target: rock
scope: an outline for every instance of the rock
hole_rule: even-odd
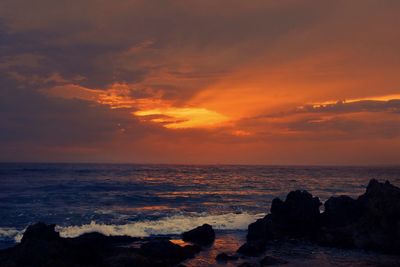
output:
[[[273,215],[269,214],[264,217],[265,218],[259,219],[253,223],[248,226],[247,240],[268,240],[272,239],[274,235],[272,230],[273,228],[272,224],[273,224],[272,220],[272,216]]]
[[[237,260],[240,258],[236,255],[230,255],[226,253],[222,252],[224,253],[221,253],[216,256],[216,260],[219,261],[232,261]]]
[[[319,209],[321,203],[317,197],[314,197],[306,191],[298,191],[293,191],[288,194],[285,201],[275,198],[272,202],[271,209],[271,213],[249,225],[248,230],[247,239],[248,241],[257,240],[263,240],[267,241],[289,237],[290,238],[296,238],[301,237],[312,238],[317,235],[321,220],[321,215]]]
[[[356,200],[350,197],[346,196],[340,196],[338,197],[332,197],[327,200],[324,205],[325,210],[322,216],[323,224],[327,225],[331,227],[339,227],[351,224],[355,222],[361,215],[361,210]]]
[[[321,228],[320,232],[316,240],[319,245],[330,246],[344,248],[353,248],[354,246],[353,233],[353,227],[345,226],[343,227],[325,227]]]
[[[355,200],[345,196],[330,198],[325,204],[325,211],[323,214],[323,223],[319,240],[321,244],[342,247],[355,247],[365,249],[379,250],[390,253],[400,254],[400,233],[399,229],[400,221],[400,189],[390,184],[389,182],[381,183],[374,179],[369,182],[365,193]]]
[[[140,254],[152,259],[156,259],[158,261],[166,261],[174,263],[178,263],[183,260],[194,257],[195,254],[202,250],[196,246],[186,246],[182,247],[176,244],[175,244],[168,240],[156,240],[143,244],[140,249]]]
[[[280,235],[292,237],[307,237],[316,233],[319,226],[321,217],[319,209],[321,203],[318,197],[314,197],[306,191],[296,190],[298,191],[293,191],[288,194],[285,201],[280,200],[279,198],[275,198],[272,202],[271,208],[272,222],[274,227],[275,235]]]
[[[305,191],[291,191],[284,202],[278,198],[273,200],[271,207],[271,213],[249,225],[246,243],[239,249],[242,254],[257,254],[261,249],[255,245],[254,241],[263,242],[268,242],[273,240],[296,239],[316,241],[320,244],[345,248],[350,247],[382,251],[389,253],[400,254],[400,188],[394,186],[388,182],[381,183],[374,179],[369,182],[365,193],[356,199],[345,196],[330,197],[325,204],[325,210],[321,215],[319,208],[321,204],[318,198]]]
[[[400,188],[394,186],[387,181],[384,183],[380,183],[376,180],[371,180],[368,185],[366,193],[359,197],[357,201],[362,210],[362,214],[360,218],[355,224],[353,233],[354,241],[354,245],[357,247],[366,249],[381,250],[390,253],[400,254]]]
[[[29,226],[26,230],[21,240],[21,242],[14,247],[7,250],[7,253],[0,254],[0,266],[47,266],[56,265],[57,262],[63,260],[66,262],[58,266],[66,266],[70,260],[73,256],[70,250],[66,247],[67,245],[55,230],[55,225],[48,225],[40,222]]]
[[[319,244],[324,245],[328,245],[338,247],[346,247],[350,248],[354,246],[353,237],[353,228],[355,223],[360,217],[362,212],[359,205],[356,200],[346,196],[330,197],[324,204],[325,210],[321,217],[322,217],[322,225],[320,233],[317,239]]]
[[[203,224],[203,225],[182,234],[182,240],[194,243],[194,244],[203,245],[208,245],[214,242],[215,238],[215,233],[211,225],[207,224]]]
[[[154,266],[154,261],[143,256],[138,254],[130,253],[120,253],[112,257],[110,257],[104,260],[103,266],[123,267],[134,266]]]
[[[21,243],[23,243],[32,240],[45,240],[49,241],[53,240],[57,240],[61,239],[59,233],[55,231],[55,226],[54,224],[50,225],[47,225],[41,222],[37,223],[29,226],[28,227],[24,233],[23,238],[22,236]]]
[[[119,267],[134,266],[138,267],[157,266],[169,267],[175,266],[184,260],[193,256],[200,251],[200,247],[196,246],[186,246],[182,247],[173,243],[166,239],[159,239],[153,238],[143,239],[124,236],[106,236],[99,233],[91,233],[85,234],[76,238],[63,238],[54,230],[56,226],[39,223],[28,227],[20,243],[13,247],[5,250],[0,251],[0,267],[24,267],[29,266],[52,267],[91,267],[95,266],[110,267]],[[133,241],[143,243],[140,249],[131,247]]]
[[[280,259],[269,256],[265,256],[260,262],[260,265],[263,266],[282,265],[285,264],[289,263],[287,261]]]
[[[266,248],[266,242],[262,240],[255,240],[251,241],[248,241],[240,247],[237,251],[239,253],[245,256],[254,257],[258,256],[264,252]]]
[[[236,267],[257,267],[258,265],[254,263],[245,262],[240,264]]]

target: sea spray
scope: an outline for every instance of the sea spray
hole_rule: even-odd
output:
[[[161,218],[157,220],[148,220],[138,221],[126,224],[105,224],[94,221],[88,224],[64,226],[57,225],[56,229],[62,237],[76,237],[85,233],[98,232],[109,236],[124,235],[134,237],[145,237],[153,235],[176,235],[189,230],[205,223],[213,225],[214,229],[221,230],[246,230],[248,225],[257,219],[262,217],[266,214],[261,213],[257,214],[243,213],[232,213],[213,215],[202,213],[191,213],[183,215],[177,215]],[[25,230],[19,230],[12,228],[0,228],[0,238],[7,239],[13,239],[19,243]]]
[[[99,232],[106,235],[125,235],[135,237],[144,237],[152,235],[160,235],[179,234],[205,223],[211,224],[216,230],[246,230],[248,225],[257,219],[263,217],[265,214],[234,213],[230,213],[217,215],[211,215],[195,213],[190,215],[178,215],[162,218],[158,220],[145,220],[122,225],[104,224],[98,223],[93,221],[89,224],[77,226],[69,226],[65,227],[57,226],[55,230],[59,231],[61,236],[66,237],[75,237],[85,233],[94,232]]]

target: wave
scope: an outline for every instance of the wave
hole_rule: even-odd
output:
[[[211,224],[215,229],[222,230],[243,230],[247,229],[248,225],[265,214],[233,213],[227,213],[229,214],[211,215],[198,214],[194,215],[176,215],[155,220],[148,220],[135,222],[128,224],[119,225],[98,223],[93,221],[89,224],[77,226],[57,227],[57,231],[59,231],[61,236],[66,237],[75,237],[88,232],[99,232],[106,235],[125,235],[135,237],[144,237],[154,235],[158,235],[179,234],[205,223]]]
[[[0,241],[2,242],[7,241],[5,242],[9,242],[13,240],[17,242],[19,242],[21,239],[23,235],[24,229],[23,231],[19,231],[18,229],[6,227],[0,227]]]
[[[177,215],[161,218],[157,220],[146,220],[134,222],[127,224],[104,224],[93,221],[89,224],[66,226],[56,226],[56,231],[58,231],[62,237],[76,237],[85,233],[98,232],[108,236],[125,235],[135,237],[145,237],[153,235],[175,235],[194,228],[205,223],[212,225],[214,229],[221,230],[243,230],[247,229],[248,225],[257,219],[262,217],[266,214],[232,213],[213,215],[202,213],[193,213],[188,215]],[[21,240],[24,230],[20,231],[10,228],[0,228],[0,237],[14,238],[17,243]]]
[[[0,238],[8,238],[16,236],[20,231],[16,230],[18,229],[12,228],[0,228]]]

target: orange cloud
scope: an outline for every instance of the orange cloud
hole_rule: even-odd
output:
[[[334,105],[338,103],[343,103],[341,104],[350,103],[354,103],[362,101],[382,101],[399,100],[400,98],[400,94],[391,94],[389,95],[373,96],[369,97],[357,98],[348,99],[332,101],[327,101],[319,103],[313,103],[309,104],[311,105],[315,108],[319,108],[331,105]]]
[[[61,86],[57,86],[43,91],[46,95],[54,97],[60,97],[70,99],[80,99],[108,106],[112,109],[132,109],[137,110],[130,113],[133,115],[141,117],[142,121],[149,121],[162,124],[165,127],[170,129],[193,128],[201,128],[220,127],[225,125],[229,121],[228,117],[215,111],[200,107],[174,107],[171,102],[156,96],[136,99],[131,96],[133,89],[127,84],[122,84],[118,83],[111,86],[111,88],[105,90],[95,89],[91,89],[76,85],[70,84]]]
[[[173,129],[190,128],[200,128],[219,127],[223,125],[228,122],[229,118],[219,113],[203,108],[195,108],[187,107],[181,108],[171,107],[164,109],[157,109],[145,110],[133,112],[134,115],[142,117],[146,120],[146,117],[150,117],[150,121],[154,122],[161,123],[167,128]]]
[[[16,133],[23,133],[36,144],[38,138],[31,138],[32,132],[42,132],[34,118],[39,117],[48,122],[47,115],[53,112],[36,112],[47,101],[56,107],[63,106],[65,114],[71,115],[65,99],[79,99],[87,102],[71,102],[71,107],[84,106],[70,121],[77,131],[76,136],[90,136],[86,140],[101,140],[96,146],[104,148],[103,156],[116,161],[116,154],[121,153],[120,160],[214,162],[255,162],[274,163],[325,162],[341,161],[347,154],[356,157],[389,155],[392,161],[399,162],[394,147],[399,148],[400,128],[399,101],[388,101],[399,98],[400,70],[398,0],[383,4],[376,1],[271,1],[265,0],[235,1],[226,6],[226,1],[211,0],[197,1],[169,1],[161,6],[157,1],[131,0],[114,3],[103,1],[94,8],[91,1],[83,0],[75,5],[51,5],[7,0],[7,8],[0,8],[0,16],[6,27],[5,63],[0,65],[2,85],[2,110],[18,106],[17,111],[1,113],[10,116],[3,120],[2,136],[8,131],[8,138],[15,138],[19,144]],[[102,126],[90,131],[74,126],[86,124],[94,116]],[[41,91],[46,95],[63,99],[36,97],[27,89],[49,88]],[[59,115],[53,122],[57,131],[67,121]],[[33,121],[31,128],[19,121]],[[64,140],[73,139],[73,134],[67,134]],[[11,86],[5,76],[17,84]],[[91,10],[90,14],[83,14],[81,10]],[[107,133],[99,134],[103,128],[108,129]],[[106,140],[114,143],[106,148]],[[21,99],[24,93],[27,97],[24,103]],[[86,111],[91,117],[83,116]]]

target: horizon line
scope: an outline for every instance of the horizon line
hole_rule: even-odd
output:
[[[54,165],[61,164],[66,165],[70,164],[83,165],[149,165],[184,166],[252,166],[275,167],[400,167],[400,164],[342,164],[285,164],[251,163],[168,163],[162,162],[158,163],[150,162],[116,162],[82,161],[78,162],[74,161],[0,161],[0,164],[50,164]]]

